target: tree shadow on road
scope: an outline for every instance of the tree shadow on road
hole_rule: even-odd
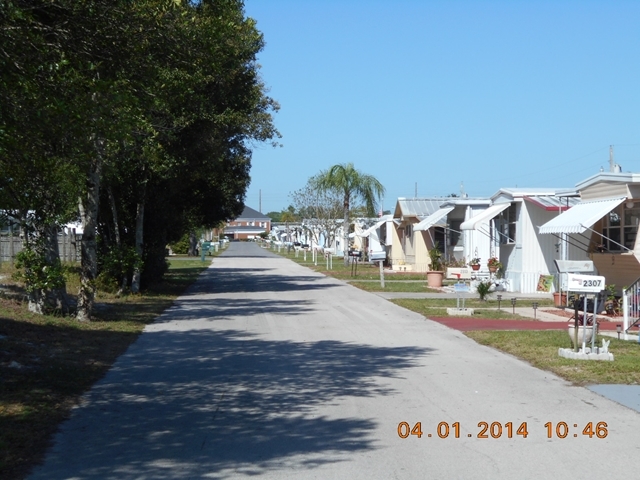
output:
[[[357,411],[341,410],[336,405],[349,403],[347,397],[379,397],[397,393],[389,384],[389,379],[400,378],[403,371],[419,365],[421,357],[429,354],[432,349],[413,347],[383,347],[334,341],[302,342],[265,340],[238,330],[192,330],[184,332],[166,331],[151,332],[140,337],[136,344],[92,390],[70,421],[63,425],[62,434],[45,469],[39,469],[33,478],[57,478],[67,475],[83,478],[230,478],[239,474],[258,475],[282,468],[288,471],[314,468],[324,464],[345,461],[353,455],[377,449],[373,434],[380,419],[361,417]]]
[[[336,281],[325,276],[317,274],[313,275],[286,275],[270,273],[270,269],[260,268],[253,269],[235,268],[212,268],[204,271],[196,283],[186,291],[186,296],[205,293],[282,292],[327,289],[333,288],[339,285]]]

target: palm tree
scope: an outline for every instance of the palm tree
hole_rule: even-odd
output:
[[[348,265],[348,253],[349,217],[350,207],[352,200],[361,199],[364,203],[370,216],[375,215],[375,204],[376,196],[379,200],[385,192],[383,185],[374,177],[355,169],[352,163],[334,165],[329,169],[320,173],[318,177],[318,184],[321,189],[339,191],[343,196],[344,222],[344,242],[343,246],[344,252],[344,264]]]

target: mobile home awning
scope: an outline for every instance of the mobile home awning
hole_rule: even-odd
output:
[[[453,206],[449,206],[441,208],[425,218],[414,227],[414,231],[425,231],[437,224],[450,212],[455,208]]]
[[[368,237],[379,228],[388,220],[386,219],[378,221],[375,225],[374,225],[361,233],[357,235],[362,238],[367,237]]]
[[[479,228],[481,224],[490,222],[489,221],[493,218],[509,207],[511,203],[500,203],[502,204],[493,205],[477,215],[466,221],[461,224],[461,230],[474,230]]]
[[[580,202],[565,212],[559,215],[543,225],[539,229],[539,234],[582,233],[623,202],[627,197],[618,197],[606,199]]]

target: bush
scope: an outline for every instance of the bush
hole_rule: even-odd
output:
[[[27,247],[16,255],[15,267],[17,271],[14,275],[14,279],[24,282],[26,291],[32,293],[41,290],[53,290],[65,287],[65,270],[58,258],[53,264],[49,264],[42,253],[37,251],[33,248]]]
[[[169,245],[174,254],[179,254],[184,255],[188,254],[190,243],[189,234],[187,233],[181,237],[178,241]]]
[[[478,294],[481,301],[485,301],[490,293],[490,290],[493,285],[494,284],[490,281],[488,280],[484,280],[479,282],[476,288]]]

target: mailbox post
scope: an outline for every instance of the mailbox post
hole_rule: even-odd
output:
[[[593,333],[591,341],[591,349],[594,350],[595,342],[595,337],[597,322],[596,318],[597,310],[597,301],[598,295],[605,287],[605,276],[585,275],[573,274],[569,273],[567,283],[568,284],[567,291],[570,292],[584,293],[583,320],[583,332],[582,351],[585,352],[586,342],[585,343],[588,311],[587,304],[587,293],[595,293],[593,313]],[[576,305],[575,315],[575,336],[574,343],[576,352],[578,348],[577,341],[579,324]]]
[[[385,288],[385,282],[383,266],[383,262],[386,258],[386,251],[381,251],[377,252],[369,251],[369,261],[373,262],[377,261],[379,266],[380,282],[381,288]]]

